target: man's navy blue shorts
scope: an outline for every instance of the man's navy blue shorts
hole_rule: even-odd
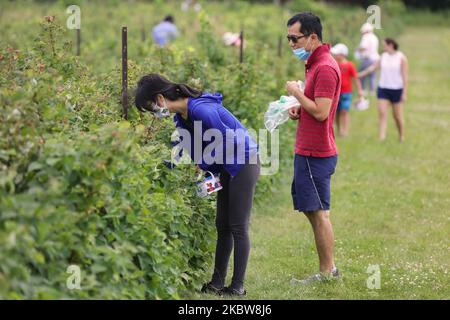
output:
[[[335,171],[337,163],[337,155],[329,157],[320,158],[295,154],[294,167],[294,176],[291,190],[293,201],[294,209],[299,211],[306,212],[330,209],[330,184],[331,176]]]

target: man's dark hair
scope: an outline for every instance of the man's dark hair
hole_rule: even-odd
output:
[[[169,15],[167,15],[164,19],[164,21],[171,22],[169,23],[174,23],[174,19],[173,16]]]
[[[322,26],[320,18],[311,12],[303,12],[295,15],[288,20],[287,25],[289,27],[298,22],[300,23],[300,32],[305,35],[310,35],[314,33],[318,36],[319,40],[322,41]]]
[[[395,51],[397,51],[399,47],[398,43],[393,39],[391,38],[385,38],[384,40],[388,45],[392,45]]]

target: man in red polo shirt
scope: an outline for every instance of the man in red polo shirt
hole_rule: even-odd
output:
[[[301,106],[292,108],[289,112],[290,118],[298,122],[295,147],[294,176],[292,186],[292,196],[295,209],[304,213],[311,223],[313,230],[320,263],[320,273],[308,277],[302,280],[292,279],[292,283],[308,284],[314,282],[338,278],[340,274],[334,263],[334,235],[329,215],[330,205],[330,180],[337,163],[337,150],[333,128],[333,123],[340,95],[341,81],[341,73],[337,63],[330,54],[330,44],[322,44],[322,27],[320,18],[309,12],[305,12],[294,15],[288,22],[288,40],[295,56],[305,62],[305,88],[302,92],[295,81],[288,81],[286,85],[288,93],[296,97]]]

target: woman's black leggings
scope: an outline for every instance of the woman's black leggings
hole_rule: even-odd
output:
[[[229,260],[234,243],[234,269],[231,287],[240,290],[243,286],[245,273],[247,265],[250,249],[249,230],[250,216],[252,207],[255,188],[260,172],[260,163],[258,159],[258,164],[245,164],[235,177],[231,177],[223,168],[220,175],[220,179],[223,189],[218,192],[217,205],[216,227],[218,235],[215,258],[215,267],[212,279],[212,284],[217,287],[224,287],[226,275]]]

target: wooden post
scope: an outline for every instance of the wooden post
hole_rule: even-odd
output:
[[[244,34],[243,30],[241,30],[240,35],[240,63],[243,63],[243,52],[244,38]]]
[[[122,97],[123,115],[126,120],[128,120],[128,95],[127,86],[128,82],[127,77],[128,73],[127,60],[127,27],[122,27]]]
[[[77,56],[80,56],[81,52],[81,30],[79,27],[77,30],[76,28],[77,34]]]
[[[279,36],[278,41],[278,57],[281,57],[282,53],[282,36]]]
[[[350,22],[347,18],[344,20],[345,30],[345,35],[347,36],[351,33],[350,30],[350,25],[351,19]]]
[[[145,28],[146,27],[142,26],[141,31],[141,38],[144,43],[146,39],[146,35]]]

